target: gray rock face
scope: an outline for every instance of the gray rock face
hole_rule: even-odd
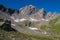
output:
[[[51,19],[53,15],[53,13],[52,12],[48,12],[46,16],[44,17],[47,19]]]
[[[37,19],[40,19],[45,18],[46,12],[43,8],[41,9],[37,12],[34,14],[30,16]]]
[[[6,20],[6,19],[10,19],[11,23],[11,27],[14,29],[15,29],[20,32],[23,33],[28,33],[26,32],[31,33],[36,33],[37,35],[37,32],[32,31],[26,27],[26,29],[24,29],[17,25],[19,22],[19,24],[23,22],[25,21],[23,20],[27,20],[33,23],[34,26],[33,27],[41,28],[40,27],[41,25],[45,25],[49,26],[49,20],[56,18],[58,16],[60,16],[59,14],[48,12],[46,15],[46,12],[44,8],[40,9],[40,10],[35,7],[36,6],[29,5],[25,7],[24,7],[19,10],[19,14],[16,10],[13,12],[13,10],[9,9],[7,9],[7,12],[0,11],[0,17],[1,17]],[[7,14],[11,12],[12,12],[14,13],[12,15]],[[29,24],[31,24],[30,22]],[[59,20],[58,21],[59,23]],[[24,27],[25,27],[25,26],[24,25]],[[28,27],[29,27],[29,26],[28,25]],[[39,34],[40,34],[40,33],[39,32]]]
[[[28,19],[29,17],[37,12],[38,12],[38,10],[35,6],[29,5],[27,6],[26,6],[22,8],[19,9],[19,13],[16,13],[16,12],[13,14],[11,15],[14,16],[16,18],[20,18],[18,19],[24,18]]]
[[[30,15],[35,13],[39,10],[34,6],[30,5],[27,6],[19,10],[21,14],[23,14]]]
[[[31,20],[35,20],[36,21],[35,19],[37,19],[37,20],[41,20],[41,19],[44,20],[44,19],[47,19],[48,20],[56,18],[56,16],[58,16],[60,14],[52,13],[52,12],[48,12],[47,14],[45,10],[43,7],[42,9],[39,10],[39,9],[32,5],[28,5],[28,6],[26,6],[18,10],[18,11],[17,10],[14,10],[10,8],[6,8],[5,12],[3,11],[5,7],[2,7],[2,5],[0,5],[0,11],[2,11],[0,13],[2,12],[3,15],[6,15],[6,14],[3,14],[3,13],[6,13],[8,14],[11,13],[12,15],[9,15],[9,16],[7,15],[8,17],[10,16],[10,17],[12,17],[12,19],[14,19],[14,20],[16,19],[19,20],[23,18],[24,21],[26,19],[28,20],[31,19]],[[18,11],[20,11],[18,12]],[[0,14],[1,15],[1,14]],[[43,18],[43,19],[42,18]]]
[[[20,9],[19,12],[20,17],[23,18],[27,18],[33,14],[36,14],[34,13],[38,12],[38,10],[35,6],[29,5],[25,7]]]
[[[60,15],[58,14],[53,12],[52,14],[52,12],[48,12],[46,16],[45,17],[45,18],[51,20],[49,19],[53,19],[57,17],[58,16]]]
[[[26,6],[22,8],[19,10],[19,14],[14,13],[13,15],[17,15],[14,17],[23,18],[29,19],[31,17],[38,19],[43,18],[45,18],[46,12],[44,8],[40,9],[40,10],[35,7],[36,6],[29,5],[27,6]]]
[[[5,20],[10,20],[10,15],[4,12],[1,12],[0,10],[0,18],[4,19]]]

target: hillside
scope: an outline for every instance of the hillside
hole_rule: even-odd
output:
[[[8,39],[11,40],[16,40],[14,39],[19,40],[60,40],[60,14],[59,14],[55,12],[46,12],[46,10],[44,8],[40,9],[39,9],[32,5],[30,5],[20,8],[22,9],[17,10],[9,8],[7,8],[2,5],[0,5],[0,40],[5,40],[3,39],[8,40]]]

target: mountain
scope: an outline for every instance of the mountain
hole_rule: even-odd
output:
[[[19,14],[13,13],[15,14],[11,14],[14,15],[15,17],[22,18],[29,18],[29,16],[36,13],[37,11],[38,13],[38,10],[35,6],[29,5],[27,6],[26,6],[22,8],[19,9]]]
[[[4,19],[5,20],[11,20],[10,15],[5,12],[0,11],[0,18]]]
[[[29,6],[26,6],[20,9],[19,12],[19,13],[24,14],[30,15],[35,13],[39,10],[34,6],[32,5],[27,5]]]
[[[41,20],[43,18],[45,18],[46,12],[44,8],[41,9],[37,12],[35,14],[31,15],[31,17]]]
[[[57,12],[46,12],[46,10],[44,8],[41,8],[41,9],[36,8],[35,6],[32,5],[27,5],[28,6],[23,7],[18,10],[16,10],[11,8],[7,8],[2,5],[0,5],[0,23],[1,25],[0,25],[0,33],[2,33],[0,36],[3,35],[3,38],[0,37],[2,40],[6,38],[8,40],[8,39],[12,40],[12,38],[17,40],[60,40],[60,14],[58,14]],[[9,32],[7,32],[8,30]],[[13,31],[11,32],[11,31]],[[3,19],[3,20],[2,19]],[[10,34],[11,33],[11,34]],[[11,35],[11,36],[10,35]],[[26,37],[27,37],[27,38]]]
[[[32,5],[28,5],[19,9],[20,10],[10,9],[12,8],[7,8],[2,5],[0,5],[0,16],[6,19],[8,19],[12,20],[17,23],[26,21],[27,20],[31,21],[32,22],[38,22],[35,24],[44,24],[44,22],[48,24],[48,22],[52,19],[54,19],[58,16],[60,16],[60,14],[59,14],[55,12],[45,12],[47,11],[43,8],[39,9]]]
[[[40,10],[34,6],[32,5],[29,5],[22,8],[21,9],[19,9],[19,13],[14,13],[14,14],[12,14],[12,16],[11,16],[14,19],[14,18],[21,19],[23,18],[23,19],[31,19],[32,16],[32,19],[38,18],[37,19],[45,18],[45,15],[46,15],[46,11],[44,10],[44,8],[41,9]],[[14,16],[14,17],[13,16]]]
[[[53,19],[60,14],[56,15],[58,13],[46,12],[46,10],[44,8],[40,9],[39,9],[32,5],[28,5],[28,6],[23,7],[19,9],[19,13],[16,12],[16,11],[12,14],[11,18],[16,21],[18,21],[18,22],[22,20],[26,20],[35,21],[42,20],[46,19],[47,21],[51,19]]]

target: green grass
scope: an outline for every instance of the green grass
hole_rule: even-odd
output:
[[[60,24],[55,24],[52,28],[53,33],[58,34],[60,35]]]
[[[8,32],[0,30],[1,31],[3,32],[0,32],[0,34],[4,36],[5,37],[1,37],[0,35],[0,39],[11,40],[13,39],[11,38],[15,38],[15,39],[19,38],[19,40],[53,40],[53,38],[51,37],[43,36],[37,35],[31,34],[33,35],[29,34],[25,34],[17,32],[11,31],[13,32]],[[8,36],[9,36],[9,37],[8,38]]]
[[[55,26],[54,25],[60,18],[60,16],[59,16],[54,19],[49,21],[49,23],[51,26]]]
[[[18,40],[17,38],[19,38],[19,40],[55,40],[57,39],[52,36],[41,35],[35,34],[26,34],[20,33],[16,31],[12,31],[8,32],[4,30],[1,30],[0,28],[0,32],[1,36],[0,34],[0,40],[4,40],[4,39],[8,40],[12,40],[12,38],[14,38]],[[1,37],[2,34],[4,37]],[[8,36],[9,36],[9,37],[8,38]]]
[[[4,40],[5,38],[6,40],[12,40],[12,38],[15,38],[16,39],[19,38],[19,40],[53,40],[53,38],[52,37],[49,37],[44,35],[35,35],[35,34],[23,34],[23,33],[20,33],[16,31],[10,31],[10,32],[8,32],[1,29],[0,29],[0,34],[2,34],[0,35],[0,40]],[[4,35],[1,37],[1,35]],[[4,36],[4,37],[3,37]],[[9,36],[9,37],[8,37]]]
[[[56,39],[60,40],[60,38],[59,38],[52,36],[40,35],[36,34],[38,35],[32,34],[26,34],[20,33],[16,31],[6,32],[8,31],[2,30],[0,28],[0,35],[1,33],[0,38],[0,40],[4,40],[4,39],[8,40],[12,40],[12,38],[16,38],[14,39],[19,38],[19,40],[58,40]],[[55,21],[53,20],[51,21],[50,22],[51,26],[53,24],[51,31],[56,34],[59,34],[60,36],[60,24],[54,24],[56,23],[56,19]],[[41,30],[45,30],[46,31],[47,26],[45,25],[41,25],[40,28]],[[19,26],[24,27],[26,26],[24,25],[26,23],[28,25],[29,22],[26,22],[23,24],[22,22]],[[1,34],[2,35],[3,35],[5,36],[1,38]],[[33,27],[35,25],[33,22]],[[9,37],[8,38],[8,36],[9,36]]]
[[[46,27],[46,25],[41,25],[40,28],[42,30],[46,30],[47,25]]]
[[[60,35],[60,23],[56,23],[60,18],[58,17],[52,20],[50,20],[49,24],[50,24],[52,29],[51,30],[52,33]]]
[[[59,19],[52,19],[54,20],[50,20],[49,23],[51,26],[55,26],[54,25],[57,21]]]

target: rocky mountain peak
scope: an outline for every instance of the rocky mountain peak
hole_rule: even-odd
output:
[[[27,6],[20,8],[19,11],[27,8],[35,8],[35,6],[31,5],[27,5]]]
[[[32,5],[27,5],[29,6],[26,6],[20,9],[19,11],[21,14],[25,14],[30,15],[35,13],[39,10],[34,6]]]
[[[46,12],[44,8],[41,9],[37,12],[39,13],[41,17],[45,18]]]
[[[58,14],[50,12],[46,13],[46,10],[43,8],[40,9],[40,10],[34,6],[32,5],[28,5],[24,7],[19,9],[18,11],[10,8],[6,8],[6,11],[7,12],[4,12],[5,10],[4,8],[6,7],[1,7],[2,5],[0,7],[0,9],[2,12],[7,13],[10,14],[8,13],[13,14],[10,16],[14,19],[15,17],[15,19],[19,19],[23,18],[26,19],[30,19],[30,17],[33,19],[37,19],[41,20],[42,18],[47,19],[52,19],[56,17],[57,15],[58,17]]]
[[[27,6],[31,7],[35,7],[36,6],[30,5]]]
[[[39,10],[41,11],[39,12],[46,12],[44,8],[43,8]]]

